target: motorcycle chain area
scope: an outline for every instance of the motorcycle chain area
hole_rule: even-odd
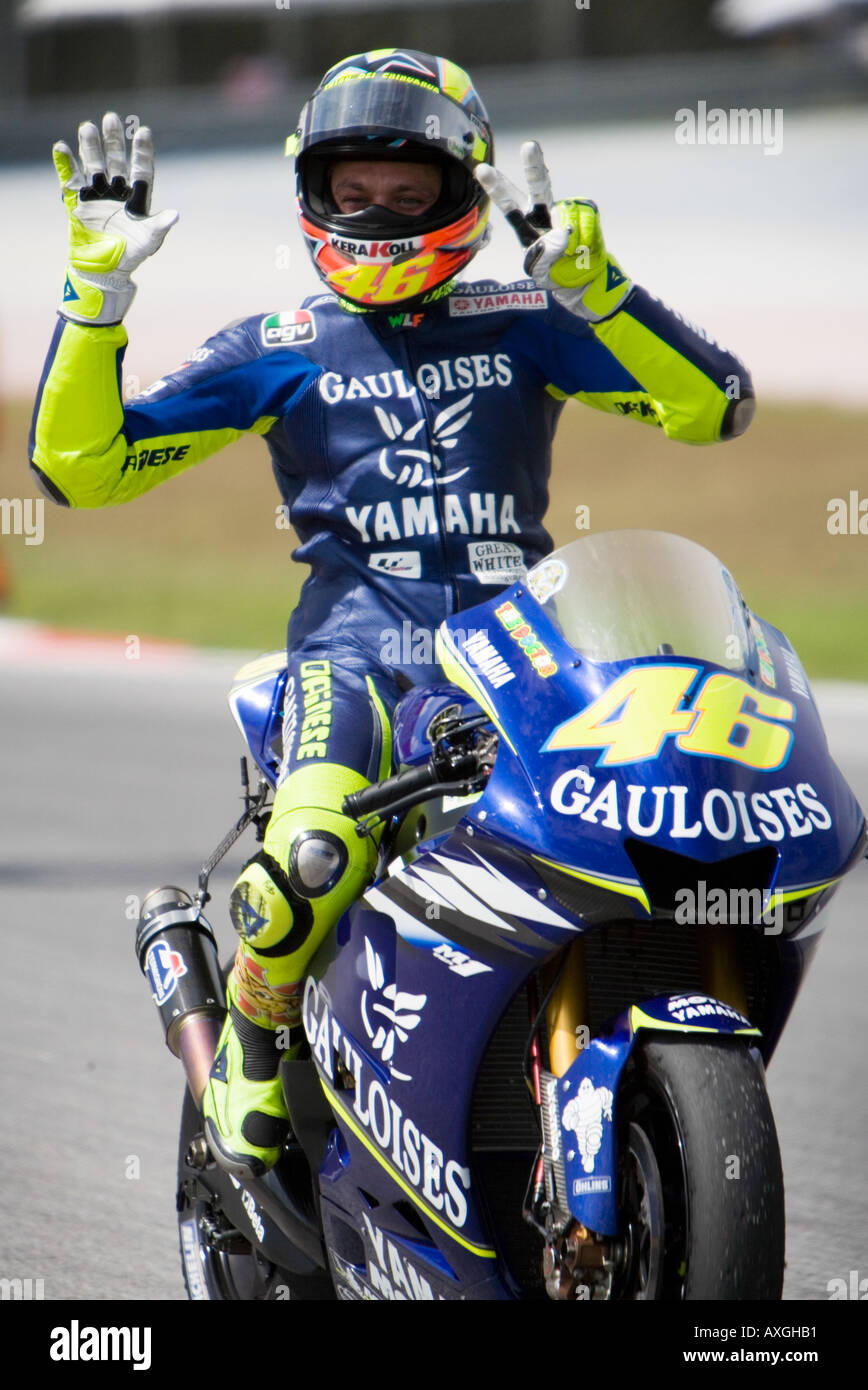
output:
[[[182,1124],[177,1205],[183,1279],[191,1300],[230,1301],[334,1300],[336,1295],[328,1274],[305,1261],[309,1271],[301,1275],[269,1259],[257,1245],[264,1233],[260,1208],[253,1196],[214,1164],[199,1126],[200,1116],[186,1094]],[[306,1166],[299,1151],[293,1155],[297,1167]]]

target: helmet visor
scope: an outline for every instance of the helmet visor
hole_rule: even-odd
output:
[[[420,82],[384,77],[362,78],[355,73],[352,78],[319,92],[302,111],[298,155],[327,142],[391,139],[395,141],[408,140],[447,154],[471,165],[489,159],[490,144],[483,122],[475,121],[461,107],[438,91]]]

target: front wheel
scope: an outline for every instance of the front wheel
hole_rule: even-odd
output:
[[[724,1039],[653,1036],[639,1043],[631,1059],[619,1094],[620,1184],[624,1257],[613,1297],[624,1299],[700,1300],[778,1300],[782,1294],[785,1228],[783,1178],[775,1126],[761,1069],[743,1044]]]

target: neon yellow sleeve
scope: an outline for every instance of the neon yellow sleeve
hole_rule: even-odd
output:
[[[265,435],[319,369],[296,353],[281,350],[264,361],[258,346],[259,317],[233,325],[213,337],[177,370],[125,405],[121,393],[121,365],[128,338],[122,325],[89,326],[60,319],[48,356],[34,409],[30,453],[31,465],[43,490],[57,502],[75,507],[100,507],[127,502],[212,455],[248,431]]]

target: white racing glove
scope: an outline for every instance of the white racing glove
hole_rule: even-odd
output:
[[[608,318],[619,310],[634,285],[606,251],[597,206],[589,200],[573,199],[553,202],[550,178],[540,146],[532,140],[521,145],[521,158],[529,194],[523,195],[508,178],[491,165],[480,163],[474,171],[478,181],[515,230],[522,244],[528,248],[524,263],[525,273],[531,276],[538,287],[547,291],[566,309],[593,324]]]
[[[60,314],[77,323],[100,325],[120,323],[137,292],[129,274],[160,247],[170,227],[178,220],[178,212],[171,209],[153,215],[149,211],[154,172],[154,149],[150,130],[142,125],[133,136],[128,161],[123,124],[116,113],[104,115],[101,134],[91,121],[79,126],[79,164],[65,142],[55,143],[52,152],[69,218],[69,259]]]

